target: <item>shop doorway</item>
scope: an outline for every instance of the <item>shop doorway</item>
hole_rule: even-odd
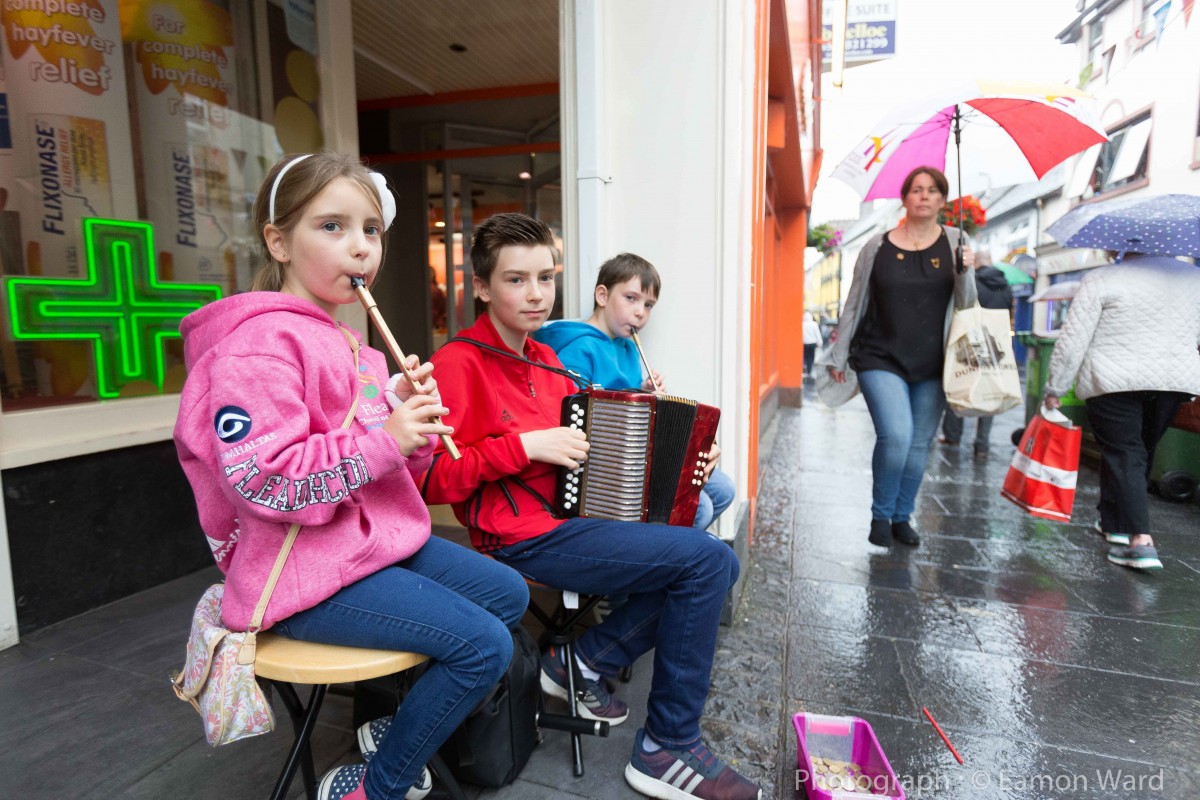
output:
[[[391,230],[384,267],[372,293],[401,348],[425,358],[476,319],[476,312],[469,244],[477,226],[496,213],[518,210],[547,222],[561,245],[562,223],[559,110],[559,29],[557,0],[501,0],[488,4],[485,18],[472,0],[448,0],[434,18],[418,0],[355,0],[353,7],[360,154],[376,169],[386,174],[398,198],[397,218]]]

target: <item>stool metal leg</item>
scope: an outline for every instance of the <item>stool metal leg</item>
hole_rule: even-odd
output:
[[[561,647],[567,672],[568,715],[542,713],[538,718],[541,727],[566,731],[571,735],[574,776],[581,777],[585,774],[582,750],[582,734],[608,736],[609,722],[593,722],[580,717],[578,709],[578,687],[582,685],[582,676],[576,662],[572,631],[581,619],[592,611],[602,597],[592,596],[584,601],[579,608],[572,611],[560,606],[552,618],[547,617],[535,604],[531,603],[529,609],[541,622],[549,635],[550,644]]]
[[[428,762],[428,766],[431,772],[440,780],[451,800],[466,800],[466,796],[440,755],[435,752]]]
[[[569,713],[572,718],[578,718],[578,698],[576,690],[576,676],[578,669],[575,660],[574,647],[572,641],[567,641],[563,646],[564,660],[567,667],[566,671],[568,688],[568,699]],[[574,773],[575,777],[582,777],[584,773],[582,746],[582,736],[577,732],[571,732]]]
[[[323,701],[328,687],[324,684],[314,685],[307,708],[303,708],[294,690],[290,684],[280,681],[270,681],[279,690],[280,696],[289,712],[295,732],[295,740],[271,795],[271,800],[284,800],[298,765],[302,770],[307,796],[312,800],[316,797],[316,784],[314,767],[309,742]]]

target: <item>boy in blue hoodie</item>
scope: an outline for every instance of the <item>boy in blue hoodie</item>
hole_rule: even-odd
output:
[[[630,335],[646,325],[660,293],[661,280],[658,272],[650,262],[634,254],[622,253],[610,259],[601,266],[594,291],[594,310],[587,320],[550,322],[533,334],[535,340],[553,348],[564,366],[579,373],[584,380],[607,389],[629,389],[666,392],[662,376],[657,371],[643,379],[640,357]],[[693,526],[705,530],[734,500],[734,485],[729,475],[712,467],[721,452],[715,443],[712,450],[713,455]]]

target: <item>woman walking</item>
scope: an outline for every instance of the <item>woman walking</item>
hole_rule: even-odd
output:
[[[1098,530],[1114,548],[1109,549],[1108,560],[1133,569],[1162,569],[1150,528],[1146,495],[1148,475],[1157,445],[1181,404],[1200,391],[1200,268],[1169,257],[1128,254],[1122,262],[1088,271],[1071,303],[1061,335],[1053,350],[1045,392],[1045,406],[1056,409],[1074,382],[1076,395],[1084,400],[1091,429],[1101,449],[1099,515]]]
[[[896,228],[871,238],[860,252],[828,367],[833,381],[845,382],[847,367],[854,368],[878,436],[872,459],[873,482],[872,519],[868,541],[887,548],[895,541],[914,547],[921,541],[910,520],[926,466],[928,451],[945,404],[942,382],[945,342],[953,310],[975,305],[974,254],[964,247],[962,269],[956,268],[953,257],[959,243],[959,230],[938,224],[938,215],[945,202],[949,187],[943,172],[931,167],[917,167],[904,179],[901,196],[906,217]]]

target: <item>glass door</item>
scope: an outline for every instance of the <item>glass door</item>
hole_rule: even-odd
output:
[[[495,214],[506,212],[522,212],[543,220],[552,228],[561,252],[561,198],[559,157],[557,153],[538,155],[502,155],[430,163],[426,169],[428,208],[428,259],[430,266],[430,299],[434,349],[473,323],[480,312],[472,285],[470,245],[476,227]],[[561,300],[556,298],[556,307],[561,308]]]

